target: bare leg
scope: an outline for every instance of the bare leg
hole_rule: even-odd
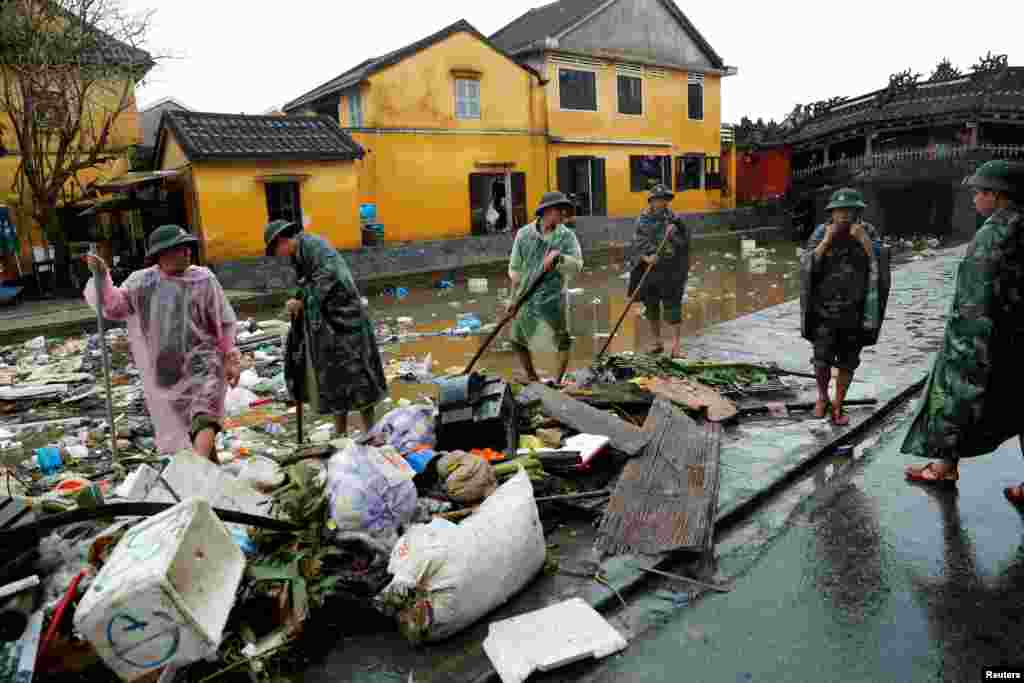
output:
[[[656,320],[649,320],[652,339],[650,350],[653,353],[659,353],[663,350],[663,346],[661,336],[661,323],[660,318]]]
[[[840,369],[838,373],[836,384],[836,399],[833,406],[833,413],[834,419],[842,415],[843,405],[853,380],[854,374],[852,371]]]
[[[348,429],[348,413],[343,413],[335,416],[335,432],[337,437],[341,437],[347,435]]]
[[[216,455],[216,434],[215,430],[211,428],[201,430],[196,435],[193,442],[193,449],[196,455],[209,460],[215,464],[220,464]]]
[[[533,382],[539,381],[539,378],[536,372],[530,352],[526,347],[517,347],[516,350],[521,364],[526,374],[528,381]]]
[[[681,346],[682,323],[674,325],[670,325],[673,337],[672,358],[683,357]]]
[[[364,431],[368,434],[376,422],[375,412],[375,408],[370,407],[361,411],[361,415],[364,427]]]
[[[566,372],[569,364],[570,356],[569,351],[559,351],[559,371],[556,382],[560,385],[563,383]]]
[[[828,390],[831,379],[831,368],[823,365],[817,365],[815,371],[816,379],[818,390],[818,397],[814,412],[814,416],[818,418],[824,418],[829,400]]]

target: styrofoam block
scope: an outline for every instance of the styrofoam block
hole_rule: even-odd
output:
[[[156,470],[146,465],[141,465],[130,473],[122,483],[115,491],[115,495],[121,498],[132,500],[144,500],[160,476]]]
[[[629,643],[607,621],[580,597],[546,608],[491,624],[483,647],[499,675],[503,683],[522,683],[535,671],[549,671],[588,658],[600,659],[625,649]]]
[[[267,516],[269,512],[270,499],[219,466],[190,452],[184,452],[175,456],[163,473],[163,478],[179,497],[203,498],[211,502],[213,507],[241,512],[254,515]],[[155,485],[151,490],[147,498],[148,502],[175,503],[175,499],[163,485]]]
[[[756,240],[745,240],[741,240],[741,253],[745,254],[749,253],[757,248],[757,244]]]
[[[139,524],[126,533],[80,603],[75,614],[75,627],[91,643],[105,663],[124,681],[133,681],[167,665],[197,661],[217,651],[245,569],[245,557],[206,500],[192,498]]]

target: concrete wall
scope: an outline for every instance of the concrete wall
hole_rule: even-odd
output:
[[[404,245],[357,249],[343,252],[356,280],[363,283],[377,279],[436,272],[459,271],[465,268],[505,262],[511,251],[514,233],[448,240],[424,241]],[[213,268],[225,289],[271,291],[295,287],[295,274],[289,263],[269,258],[255,258],[214,265]],[[762,209],[739,209],[719,212],[684,214],[698,237],[764,228],[779,228],[789,231],[788,217],[776,206]],[[577,219],[576,230],[584,254],[599,252],[632,240],[635,229],[635,218],[582,217]]]
[[[619,52],[684,67],[696,65],[711,67],[710,61],[700,48],[683,29],[666,7],[663,0],[624,0],[616,3],[563,38],[559,47],[571,50]]]

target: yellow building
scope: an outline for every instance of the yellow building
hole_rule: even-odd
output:
[[[263,229],[270,220],[283,219],[299,222],[309,231],[321,235],[339,249],[359,248],[362,240],[358,214],[359,191],[356,164],[365,152],[334,120],[323,116],[301,117],[256,116],[178,111],[164,112],[157,136],[155,156],[158,173],[148,175],[148,179],[158,178],[167,191],[169,205],[181,207],[178,221],[189,226],[200,237],[203,263],[220,263],[264,255]]]
[[[365,62],[284,106],[289,115],[313,112],[336,118],[368,152],[360,164],[360,195],[362,203],[376,205],[378,218],[389,241],[407,241],[460,236],[483,231],[487,200],[497,184],[511,200],[511,225],[525,224],[529,210],[548,187],[543,116],[533,96],[540,84],[540,76],[508,58],[464,20],[401,50]]]
[[[736,206],[730,193],[724,196],[721,188],[732,186],[723,175],[720,138],[722,78],[737,73],[724,62],[672,0],[564,0],[529,11],[490,37],[495,45],[544,76],[549,166],[559,189],[575,196],[582,215],[631,216],[646,206],[646,189],[660,181],[674,188],[677,196],[673,206],[678,211],[705,211]]]
[[[720,189],[731,184],[722,175],[720,133],[721,79],[732,73],[671,0],[577,0],[554,3],[530,12],[487,39],[464,20],[405,48],[368,60],[284,106],[286,114],[318,114],[334,118],[368,151],[358,164],[360,204],[374,204],[388,241],[410,241],[480,234],[492,227],[513,229],[527,222],[542,193],[556,188],[573,195],[581,215],[633,217],[646,205],[646,190],[656,181],[666,182],[677,189],[676,210],[712,210],[734,206],[734,200]]]

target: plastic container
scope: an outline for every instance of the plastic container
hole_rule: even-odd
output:
[[[366,204],[361,204],[359,211],[360,220],[363,225],[372,224],[376,223],[377,217],[377,208],[375,204],[370,203]]]
[[[41,472],[45,477],[56,473],[63,469],[63,461],[60,450],[55,447],[44,447],[36,450],[36,460]]]
[[[482,326],[481,320],[474,314],[470,313],[457,315],[457,323],[456,327],[459,329],[464,329],[473,332],[480,330]]]
[[[488,291],[488,280],[485,278],[472,278],[468,280],[468,289],[471,294],[486,294]]]

